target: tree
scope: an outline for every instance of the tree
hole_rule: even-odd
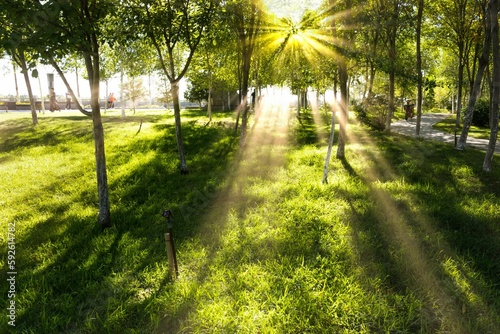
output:
[[[36,66],[33,48],[30,47],[29,40],[29,36],[33,29],[25,22],[29,21],[29,15],[30,11],[26,11],[22,3],[16,1],[8,4],[4,1],[0,6],[0,17],[3,23],[0,27],[0,47],[4,48],[11,57],[12,60],[19,66],[24,77],[30,101],[30,106],[32,118],[32,122],[34,125],[38,124],[38,119],[36,111],[34,98],[30,81],[29,71]],[[17,81],[16,88],[17,90]]]
[[[55,60],[56,56],[68,55],[76,52],[81,53],[85,62],[91,93],[91,102],[96,165],[97,183],[99,203],[99,209],[98,222],[103,228],[111,226],[111,218],[105,156],[104,135],[99,102],[100,80],[100,51],[102,46],[111,36],[107,34],[109,30],[106,24],[110,16],[115,13],[114,2],[110,1],[77,1],[51,0],[47,1],[37,1],[35,10],[33,14],[37,25],[33,39],[41,46],[40,51],[55,66],[58,73],[63,74]],[[74,93],[70,88],[71,97],[76,100]]]
[[[125,74],[129,78],[128,83],[136,81],[139,76],[146,75],[150,78],[151,74],[154,73],[157,59],[155,56],[156,52],[151,44],[147,39],[131,40],[127,40],[127,36],[121,36],[116,39],[113,48],[116,68],[120,73],[120,100],[123,101],[127,99],[127,94],[123,88],[127,87],[124,81]],[[123,102],[121,105],[122,115],[123,119],[125,116],[125,105]],[[152,93],[149,79],[149,93],[151,99]],[[140,95],[141,98],[146,95],[145,90]],[[134,84],[137,88],[138,88],[138,84]],[[135,105],[134,107],[134,114],[135,112]],[[129,84],[129,90],[131,88]]]
[[[256,45],[257,37],[261,29],[261,25],[263,13],[262,4],[260,0],[255,1],[251,0],[232,0],[227,2],[225,7],[228,15],[228,20],[230,28],[236,35],[240,57],[239,67],[240,99],[240,104],[236,124],[237,130],[240,114],[242,119],[241,130],[240,145],[245,144],[248,116],[248,100],[249,82],[251,67],[252,56]]]
[[[198,102],[200,109],[202,106],[202,101],[206,101],[208,98],[208,90],[207,86],[205,82],[202,81],[206,78],[203,71],[202,74],[204,75],[199,75],[195,77],[192,73],[190,76],[189,82],[187,84],[187,89],[184,93],[184,97],[191,102]]]
[[[124,23],[133,24],[133,29],[138,31],[136,37],[141,38],[147,37],[151,42],[157,53],[161,69],[170,82],[173,101],[177,145],[180,165],[180,173],[185,174],[189,172],[186,160],[182,134],[179,95],[179,82],[185,75],[189,67],[194,54],[202,38],[205,34],[216,6],[216,0],[174,1],[153,0],[146,2],[140,1],[134,2],[121,14],[126,18]]]
[[[350,41],[352,41],[352,31],[349,30],[354,17],[353,4],[351,0],[345,0],[339,3],[332,0],[330,0],[330,10],[332,15],[331,24],[331,29],[334,40],[339,41],[339,45],[335,45],[335,50],[338,54],[338,58],[337,62],[339,77],[340,99],[338,103],[339,111],[339,136],[336,156],[339,160],[345,158],[345,145],[347,138],[346,128],[348,117],[348,82],[349,78],[348,71],[348,65],[350,49]],[[344,15],[341,15],[339,19],[335,19],[334,10],[343,11]]]
[[[488,11],[491,10],[491,3],[485,9],[483,6],[483,14],[484,38],[482,51],[479,62],[478,70],[476,74],[476,78],[470,94],[468,104],[464,118],[462,131],[456,147],[459,150],[465,150],[467,138],[472,121],[475,107],[477,99],[479,96],[484,73],[489,63],[492,33],[491,22]]]
[[[449,37],[445,39],[441,39],[443,45],[451,41],[450,47],[454,48],[458,54],[457,79],[457,95],[456,122],[456,126],[460,127],[463,95],[464,77],[464,72],[468,62],[470,52],[473,45],[475,32],[477,31],[477,21],[478,17],[474,9],[475,2],[471,0],[443,0],[434,4],[433,11],[435,14],[436,23],[441,27],[441,34],[439,35]]]
[[[491,129],[488,148],[483,163],[483,170],[487,172],[491,171],[493,158],[498,134],[499,111],[500,95],[500,57],[499,34],[498,13],[499,9],[498,0],[490,0],[488,5],[489,9],[489,16],[491,28],[492,53],[493,67],[491,101]]]
[[[128,81],[124,83],[122,89],[124,93],[124,100],[127,101],[131,101],[132,103],[133,114],[135,114],[135,111],[136,101],[145,96],[146,93],[143,87],[143,83],[142,79],[133,77],[128,80]]]
[[[66,72],[74,71],[75,75],[76,87],[76,92],[77,100],[79,101],[81,100],[80,91],[80,85],[79,81],[80,73],[80,68],[84,67],[84,64],[83,59],[79,53],[72,53],[74,54],[69,54],[66,58],[62,59],[61,69]]]
[[[397,51],[396,44],[398,32],[400,11],[400,0],[392,0],[392,3],[389,1],[386,11],[387,11],[386,34],[388,43],[389,75],[389,107],[387,115],[386,124],[386,130],[390,130],[392,116],[393,116],[395,108],[394,98],[395,98],[396,63]]]
[[[418,0],[417,24],[416,31],[416,58],[417,80],[417,114],[416,135],[418,136],[420,133],[420,129],[422,110],[423,87],[422,72],[422,66],[421,43],[421,33],[423,14],[424,4],[424,0]]]

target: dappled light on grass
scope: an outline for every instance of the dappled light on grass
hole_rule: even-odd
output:
[[[459,155],[449,147],[401,137],[367,133],[359,125],[351,124],[345,160],[332,159],[328,186],[320,183],[326,148],[321,137],[328,133],[329,117],[305,113],[301,119],[289,107],[288,94],[267,91],[250,118],[246,146],[238,151],[238,137],[222,124],[232,121],[232,112],[214,112],[214,121],[207,124],[204,110],[190,110],[183,114],[187,156],[191,174],[179,176],[173,119],[169,112],[147,113],[121,120],[110,114],[105,120],[113,227],[103,232],[96,224],[96,202],[92,139],[89,119],[58,118],[32,131],[24,126],[24,121],[8,123],[9,135],[0,140],[0,190],[8,195],[2,198],[2,218],[17,221],[19,257],[23,264],[19,277],[19,330],[43,332],[226,333],[361,333],[392,332],[421,333],[451,332],[498,333],[499,313],[498,260],[499,230],[491,221],[499,221],[498,173],[488,177],[476,169],[472,161],[482,154],[473,151]],[[174,211],[174,228],[180,275],[174,282],[169,278],[164,238],[166,223],[160,213],[166,208]],[[51,145],[40,145],[35,140],[44,140]],[[137,134],[140,118],[144,124]]]
[[[498,309],[492,312],[489,306],[490,301],[485,300],[492,292],[492,287],[487,285],[484,280],[471,263],[450,244],[439,230],[439,223],[422,207],[429,204],[419,198],[425,194],[425,198],[436,196],[435,185],[425,184],[424,178],[415,180],[405,180],[404,175],[394,169],[384,157],[385,152],[367,150],[365,145],[356,144],[365,142],[371,136],[364,131],[348,132],[348,141],[352,154],[347,154],[347,164],[352,156],[353,163],[364,168],[355,168],[356,177],[360,179],[369,190],[369,195],[376,206],[374,213],[376,227],[383,239],[388,251],[388,260],[394,264],[393,273],[399,277],[400,283],[412,289],[425,300],[426,308],[433,320],[432,331],[473,332],[496,332],[499,328],[499,321]],[[418,162],[415,158],[416,149],[401,160],[401,166],[411,166]],[[474,183],[470,178],[461,186],[458,182],[455,186],[477,188],[478,179]],[[466,166],[450,166],[453,175],[459,175],[453,169],[462,170]],[[355,223],[353,232],[357,234],[360,227],[359,223]],[[475,319],[473,323],[464,319],[465,314]]]

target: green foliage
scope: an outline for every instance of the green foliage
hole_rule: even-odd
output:
[[[479,127],[489,127],[490,121],[490,101],[486,99],[478,99],[475,106],[473,115],[472,124]]]
[[[141,78],[131,78],[123,84],[122,88],[123,90],[124,96],[124,100],[132,102],[132,107],[135,113],[135,109],[136,101],[137,101],[146,95],[146,91],[145,91],[143,86],[143,82]]]
[[[201,105],[201,101],[206,101],[208,98],[208,90],[201,85],[197,85],[196,83],[190,82],[187,85],[187,89],[184,93],[184,96],[188,101],[193,102],[197,102]]]
[[[385,121],[387,113],[388,107],[388,101],[386,95],[376,95],[370,98],[364,99],[359,103],[354,103],[352,107],[355,114],[358,120],[374,129],[379,130],[383,130],[385,127]]]

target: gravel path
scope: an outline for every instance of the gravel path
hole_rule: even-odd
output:
[[[420,134],[418,137],[430,140],[435,140],[455,145],[455,138],[454,134],[446,133],[432,128],[433,125],[449,117],[454,117],[454,114],[444,113],[423,113],[421,119],[421,125]],[[416,131],[416,115],[413,119],[397,121],[391,124],[391,131],[404,135],[413,137],[417,137],[415,133]],[[477,139],[469,136],[467,140],[466,147],[471,147],[486,151],[488,144],[488,140],[484,139]],[[500,146],[498,141],[494,152],[500,153]],[[457,132],[457,141],[461,133],[462,132]]]

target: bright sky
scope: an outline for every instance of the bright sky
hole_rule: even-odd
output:
[[[40,96],[40,87],[44,96],[48,95],[48,86],[47,73],[54,73],[54,87],[57,95],[64,95],[67,90],[63,82],[51,66],[38,65],[39,79],[30,76],[30,81],[33,92],[36,96]],[[15,82],[12,65],[10,61],[7,57],[0,60],[0,97],[5,97],[11,95],[15,96],[16,92],[15,87]],[[27,95],[27,90],[25,80],[18,67],[17,72],[17,80],[20,96]],[[90,97],[90,91],[88,81],[80,77],[79,80],[80,93],[81,97]],[[76,77],[74,73],[68,73],[67,78],[76,95]],[[115,92],[118,91],[118,80],[113,80],[111,87],[112,86]],[[105,96],[105,87],[102,87],[102,91],[101,95]]]
[[[298,22],[306,9],[317,9],[324,0],[264,0],[267,7],[277,15],[281,17],[290,17]],[[38,69],[41,79],[31,78],[31,83],[33,92],[36,96],[40,96],[40,90],[44,96],[48,95],[47,73],[54,73],[54,86],[55,90],[58,95],[64,95],[67,89],[62,81],[52,67],[40,65]],[[16,94],[14,76],[12,66],[8,59],[5,57],[0,60],[0,97],[4,97]],[[87,79],[79,78],[80,93],[81,97],[90,97],[90,91]],[[20,96],[28,94],[23,76],[18,69],[17,78]],[[116,78],[111,80],[110,79],[108,92],[119,92],[119,80]],[[67,78],[76,94],[76,82],[75,73],[67,74]],[[105,85],[101,84],[101,97],[106,97]]]
[[[325,0],[263,0],[267,7],[279,17],[291,17],[293,21],[299,22],[305,10],[309,9],[314,10],[318,8]]]
[[[38,65],[39,79],[30,76],[30,81],[34,95],[38,97],[42,94],[46,97],[48,94],[48,83],[47,74],[51,73],[54,74],[54,88],[57,95],[60,96],[65,95],[67,88],[55,70],[50,66]],[[16,92],[15,87],[15,82],[12,65],[9,58],[5,57],[0,60],[0,98],[11,95],[15,97]],[[90,90],[88,80],[84,79],[80,76],[78,80],[79,84],[80,94],[82,98],[90,98]],[[120,84],[118,76],[108,81],[108,94],[114,92],[115,96],[119,97]],[[17,73],[17,79],[20,97],[28,95],[24,77],[18,68]],[[66,77],[73,91],[77,94],[76,76],[75,73],[66,73]],[[160,84],[158,78],[152,77],[152,83],[153,97],[156,97],[157,88]],[[106,88],[105,83],[101,82],[101,90],[100,94],[101,98],[106,98]],[[148,78],[143,78],[144,88],[148,89]],[[180,97],[183,99],[183,86],[181,85]],[[81,71],[85,71],[83,68]]]

